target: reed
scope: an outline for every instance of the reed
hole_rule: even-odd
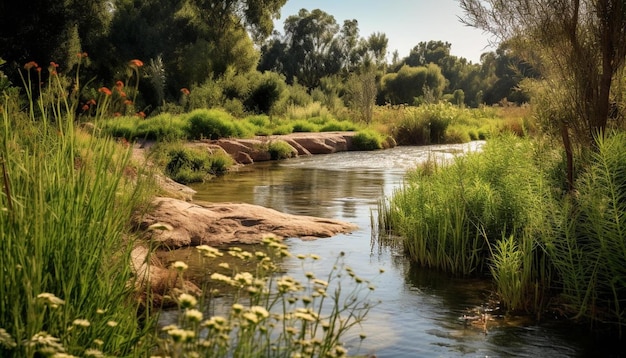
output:
[[[63,102],[68,99],[64,89],[59,86],[51,104],[39,103],[40,111],[29,111],[30,122],[16,123],[18,117],[7,110],[9,98],[5,98],[2,114],[0,157],[3,178],[0,199],[0,326],[12,339],[12,344],[0,344],[0,356],[31,357],[41,354],[68,353],[82,356],[89,349],[109,355],[124,355],[148,348],[140,342],[146,333],[137,318],[138,304],[134,299],[133,275],[128,264],[131,243],[124,235],[131,212],[142,200],[142,189],[127,177],[130,152],[109,139],[100,139],[84,135],[75,130],[72,106]]]

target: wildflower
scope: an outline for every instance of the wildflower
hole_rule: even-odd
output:
[[[195,339],[195,332],[193,331],[176,328],[177,329],[171,329],[166,332],[172,337],[175,342],[190,342],[194,337]]]
[[[72,324],[76,326],[83,327],[88,327],[90,326],[90,322],[88,320],[84,319],[75,319]]]
[[[280,292],[293,292],[300,291],[301,287],[300,283],[293,278],[289,276],[282,276],[277,282],[278,287]]]
[[[77,57],[80,58],[84,58],[88,57],[88,53],[87,52],[83,52],[81,53],[77,53]]]
[[[215,281],[219,281],[225,283],[229,285],[235,285],[236,283],[233,279],[225,275],[218,273],[213,273],[210,277],[211,279]]]
[[[0,327],[0,346],[3,346],[10,349],[15,348],[17,345],[15,341],[11,335],[4,329]]]
[[[86,103],[89,105],[96,105],[96,103],[95,99],[91,98],[93,99],[91,99]]]
[[[218,331],[223,330],[227,328],[227,321],[224,317],[220,316],[215,316],[208,319],[210,320],[204,321],[202,325],[208,328],[218,330]]]
[[[128,97],[127,96],[125,92],[118,89],[118,90],[120,97],[124,98]]]
[[[197,300],[195,297],[191,295],[186,293],[182,293],[178,298],[179,304],[182,308],[186,308],[195,307],[197,304]]]
[[[203,313],[200,311],[196,309],[189,309],[185,311],[184,315],[189,321],[196,322],[200,322],[203,318]]]
[[[127,105],[131,105],[133,104],[132,100],[127,99],[127,100],[124,101],[124,104]]]
[[[253,281],[254,278],[251,273],[245,272],[241,273],[239,273],[235,275],[234,280],[238,282],[243,285],[251,285]]]
[[[112,94],[111,90],[106,87],[102,87],[97,91],[101,93],[102,93],[107,96],[113,95]]]
[[[240,304],[237,303],[232,305],[232,309],[234,313],[238,314],[242,312],[244,308],[241,304]]]
[[[121,113],[119,112],[115,112],[114,115],[114,117],[120,117],[121,115]]]
[[[313,282],[314,285],[319,286],[326,287],[328,286],[328,282],[324,280],[318,279],[314,279]]]
[[[269,317],[269,313],[264,307],[260,306],[252,306],[250,309],[250,311],[260,318],[265,318]]]
[[[296,318],[301,319],[305,321],[311,322],[315,322],[317,319],[317,314],[315,313],[311,310],[310,309],[298,308],[294,314],[293,316]]]
[[[360,333],[359,336],[361,340],[363,340],[367,337],[365,333]]]
[[[379,273],[381,273],[381,274],[385,272],[385,269],[383,268],[379,268]]]
[[[305,275],[308,279],[314,279],[315,277],[314,273],[309,271],[310,272],[306,272]]]
[[[301,260],[302,260],[306,259],[306,255],[302,254],[298,254],[296,257]]]
[[[107,326],[112,327],[116,327],[118,324],[118,322],[110,320],[106,322]]]
[[[63,352],[64,348],[60,342],[60,339],[50,335],[46,331],[42,331],[31,337],[31,338],[26,344],[27,346],[36,347],[44,347],[53,350],[53,352]]]
[[[53,358],[79,358],[73,355],[61,352],[57,352],[52,355]]]
[[[65,301],[55,296],[54,294],[50,293],[41,293],[36,297],[43,300],[44,300],[46,304],[49,304],[52,308],[56,308],[60,305],[64,305]]]
[[[180,90],[183,94],[184,95],[189,95],[190,93],[190,91],[186,88],[181,88],[181,90]]]
[[[129,64],[134,67],[142,67],[144,65],[143,62],[137,59],[134,59],[130,61]]]
[[[95,339],[94,338],[93,343],[99,346],[102,346],[104,343],[104,341],[100,339]]]
[[[29,70],[33,68],[33,67],[38,68],[38,64],[34,61],[30,61],[24,65],[24,69],[28,71]]]
[[[116,81],[116,90],[117,88],[120,92],[123,87],[124,87],[124,83],[120,80]]]
[[[250,323],[255,324],[257,324],[259,321],[258,317],[253,313],[251,312],[246,312],[242,315],[244,319]]]
[[[145,118],[146,116],[144,112],[142,111],[138,112],[137,111],[136,115],[141,118]]]
[[[313,260],[317,260],[316,261],[320,259],[320,256],[315,254],[311,254],[310,256]]]
[[[84,355],[90,357],[104,357],[104,354],[99,350],[91,348],[89,348],[85,350]]]
[[[228,263],[220,263],[218,266],[225,269],[230,269],[230,267]]]
[[[196,249],[203,253],[205,257],[214,258],[219,256],[223,256],[223,253],[222,253],[217,249],[207,245],[201,245],[196,247]]]
[[[82,110],[85,111],[89,110],[90,106],[87,104],[86,104],[82,106]]]
[[[172,264],[172,266],[173,268],[180,272],[182,272],[188,269],[188,266],[185,262],[181,261],[177,261]]]

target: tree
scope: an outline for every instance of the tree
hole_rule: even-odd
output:
[[[573,156],[571,138],[584,147],[592,146],[595,136],[604,136],[609,112],[611,89],[624,65],[626,54],[626,2],[622,0],[576,0],[568,1],[538,0],[459,0],[466,15],[463,21],[467,24],[490,32],[502,41],[508,41],[520,55],[548,79],[559,83],[571,101],[572,115],[555,116],[554,125],[560,127],[563,144],[568,160],[568,184],[573,188]]]
[[[436,100],[441,97],[445,84],[445,77],[442,75],[440,67],[432,63],[427,66],[417,67],[412,67],[405,65],[396,73],[389,73],[381,78],[383,94],[386,100],[392,104],[404,104],[413,105],[425,100],[425,97],[429,97],[428,100]]]
[[[90,53],[99,47],[101,39],[106,35],[111,16],[108,0],[79,0],[57,1],[52,2],[39,0],[27,2],[15,1],[4,1],[0,3],[0,54],[7,62],[7,71],[15,82],[20,82],[15,70],[27,62],[34,61],[45,67],[51,61],[59,63],[65,71],[75,63],[77,53],[85,51]]]

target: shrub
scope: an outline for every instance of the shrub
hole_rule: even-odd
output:
[[[210,154],[206,150],[182,147],[182,146],[171,148],[167,155],[168,159],[164,172],[171,178],[179,183],[186,184],[203,181],[207,176],[220,174],[225,172],[232,163],[232,159],[226,154],[220,152],[219,154]]]
[[[357,125],[351,122],[347,121],[334,121],[334,120],[325,124],[320,128],[320,132],[343,131],[354,131],[358,129]]]
[[[187,135],[187,123],[183,120],[181,116],[177,116],[167,113],[163,113],[151,118],[137,121],[137,127],[135,135],[135,138],[158,140],[174,140],[185,139]]]
[[[360,131],[353,137],[352,142],[353,147],[357,150],[373,150],[382,149],[384,140],[380,134],[372,130],[365,129]]]
[[[187,120],[189,124],[189,137],[195,139],[200,139],[204,138],[209,139],[216,139],[220,138],[233,137],[237,135],[237,129],[234,124],[234,118],[229,114],[221,110],[215,109],[210,110],[202,109],[192,111],[187,117]]]
[[[297,156],[298,153],[299,152],[286,142],[282,140],[272,140],[268,146],[268,150],[273,160],[285,159]]]
[[[318,126],[313,123],[310,122],[305,120],[298,120],[292,123],[293,132],[318,132]]]

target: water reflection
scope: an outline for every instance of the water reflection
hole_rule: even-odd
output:
[[[402,184],[405,171],[432,156],[446,160],[460,151],[477,149],[482,143],[474,143],[468,146],[422,147],[403,147],[377,152],[352,152],[256,164],[208,183],[194,187],[198,192],[194,199],[215,202],[245,202],[264,206],[292,214],[309,215],[345,220],[359,225],[359,230],[350,234],[312,241],[287,240],[292,253],[316,253],[323,258],[307,269],[318,275],[325,275],[339,253],[346,252],[345,260],[361,277],[374,280],[377,288],[371,299],[383,301],[369,315],[362,328],[369,335],[361,347],[361,353],[385,357],[452,357],[456,356],[535,357],[584,357],[601,349],[608,349],[609,345],[598,346],[597,342],[587,335],[556,323],[533,325],[527,322],[499,321],[488,327],[487,335],[481,327],[465,326],[460,316],[488,301],[489,283],[481,280],[456,279],[415,266],[408,262],[397,245],[373,244],[370,217],[376,209],[377,202],[384,194],[389,195]],[[299,261],[286,259],[283,265],[295,277],[301,274]],[[356,336],[347,342],[353,348],[360,344]],[[600,354],[617,356],[621,347]],[[387,271],[379,278],[379,267]]]

